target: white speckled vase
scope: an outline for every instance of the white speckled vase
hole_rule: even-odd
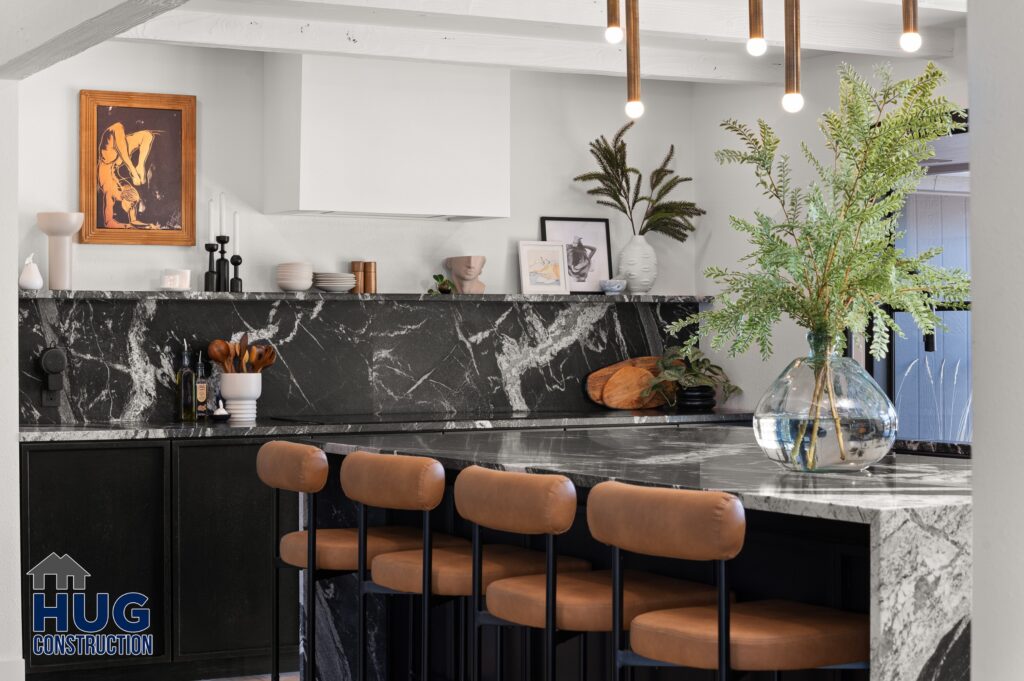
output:
[[[657,259],[655,250],[647,241],[645,235],[634,235],[628,244],[621,252],[619,257],[618,278],[626,279],[628,283],[628,292],[635,294],[647,293],[652,288],[657,277]]]

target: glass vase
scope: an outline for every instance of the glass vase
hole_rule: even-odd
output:
[[[757,405],[754,418],[755,438],[769,458],[787,469],[804,472],[843,471],[860,471],[875,463],[888,454],[896,438],[897,416],[891,400],[860,364],[835,352],[836,343],[823,335],[811,333],[807,336],[811,349],[808,356],[794,360],[769,388]]]

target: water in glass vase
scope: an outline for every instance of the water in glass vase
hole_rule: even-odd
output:
[[[854,360],[842,357],[830,351],[820,351],[793,361],[762,397],[755,411],[754,429],[757,442],[768,457],[788,469],[809,472],[862,470],[875,463],[889,453],[895,440],[898,418],[890,400],[870,375]]]

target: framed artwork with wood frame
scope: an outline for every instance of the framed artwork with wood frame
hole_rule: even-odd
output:
[[[80,209],[85,215],[80,237],[82,243],[195,246],[195,212],[196,100],[195,96],[82,90],[80,94]]]

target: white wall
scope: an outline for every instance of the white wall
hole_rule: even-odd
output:
[[[1024,364],[1020,360],[1020,343],[1024,333],[1024,300],[1020,296],[1024,250],[1024,205],[1020,199],[1024,173],[1020,152],[1024,147],[1024,132],[1019,115],[1024,109],[1024,92],[1018,70],[1024,59],[1024,44],[1020,39],[1020,27],[1024,25],[1024,3],[972,2],[969,23],[971,106],[972,237],[973,295],[972,320],[975,393],[974,397],[973,486],[974,532],[973,551],[972,678],[987,681],[1016,681],[1024,668],[1024,647],[1020,644],[1024,624],[1024,583],[1019,576],[1024,562],[1024,544],[1020,530],[1021,482],[1024,478],[1024,459],[1020,427]]]
[[[273,290],[273,264],[294,260],[310,260],[318,271],[346,267],[350,259],[377,259],[379,288],[383,292],[424,291],[445,256],[470,253],[488,256],[483,278],[490,292],[516,292],[519,288],[516,241],[539,238],[540,215],[611,217],[613,254],[626,245],[629,225],[595,204],[570,179],[592,167],[586,143],[599,134],[611,135],[623,122],[624,81],[617,78],[513,72],[511,114],[512,205],[510,218],[467,223],[374,219],[268,216],[258,213],[262,204],[263,56],[258,53],[113,42],[100,45],[21,82],[21,176],[29,179],[20,188],[19,254],[45,253],[45,239],[33,225],[36,211],[77,209],[78,90],[105,89],[191,94],[198,96],[197,235],[206,237],[206,201],[222,190],[244,217],[243,276],[248,290]],[[75,244],[74,285],[81,289],[155,289],[161,267],[191,267],[194,288],[205,265],[205,251],[187,248]],[[630,134],[631,160],[642,169],[657,165],[670,143],[677,144],[677,170],[692,175],[691,84],[655,82],[645,84],[647,113]],[[653,234],[662,267],[654,292],[692,293],[694,289],[693,248]],[[692,186],[679,195],[692,200]]]
[[[0,679],[13,681],[24,676],[21,644],[20,589],[22,577],[20,566],[20,484],[18,446],[18,402],[15,389],[0,392],[0,441],[7,443],[0,452],[0,548],[0,614]],[[0,79],[0,226],[16,224],[19,179],[17,162],[18,150],[18,82]],[[19,262],[15,253],[7,252],[6,257],[0,259],[0,280],[9,283],[0,289],[0,334],[9,344],[16,345],[18,334],[17,296],[15,286]],[[17,372],[17,352],[7,352],[0,356],[0,376],[6,377],[8,385],[13,385]]]
[[[694,85],[693,112],[695,189],[700,203],[708,212],[694,238],[697,294],[714,296],[719,290],[716,284],[704,278],[702,273],[707,266],[740,267],[739,259],[752,251],[745,236],[729,227],[729,215],[752,218],[755,208],[777,216],[778,208],[762,196],[749,166],[719,166],[714,157],[715,150],[737,146],[735,137],[720,128],[720,121],[733,117],[754,126],[761,117],[775,128],[782,140],[782,151],[793,158],[794,181],[802,183],[812,178],[800,154],[799,142],[820,146],[821,135],[816,125],[821,112],[838,104],[838,65],[844,61],[853,64],[861,73],[871,75],[874,65],[884,60],[847,55],[843,58],[829,55],[804,60],[802,91],[805,97],[805,108],[798,114],[788,114],[780,107],[781,89],[775,86],[737,86],[705,84]],[[734,407],[753,408],[762,394],[791,360],[806,353],[805,331],[785,318],[776,329],[773,358],[763,362],[756,349],[736,358],[730,358],[723,352],[712,353],[744,392],[729,404]],[[939,63],[949,78],[943,93],[959,104],[967,106],[964,44],[960,35],[956,57]],[[902,59],[892,63],[896,77],[909,77],[923,70],[925,61],[916,59]]]

